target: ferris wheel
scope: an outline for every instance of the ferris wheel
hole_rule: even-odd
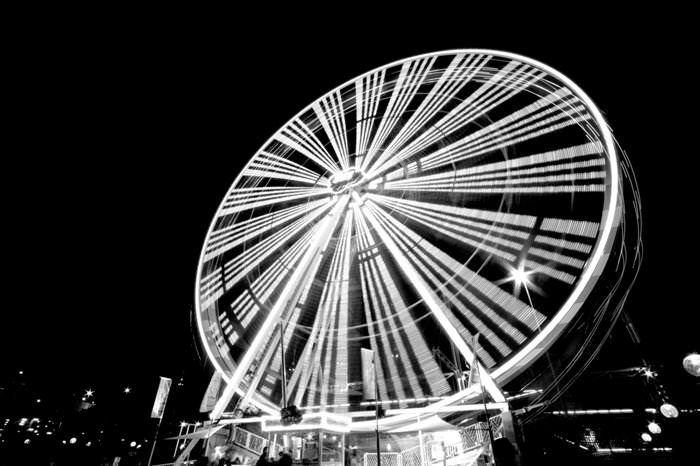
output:
[[[619,160],[609,129],[592,101],[569,78],[541,63],[515,54],[486,50],[453,50],[412,57],[372,70],[323,95],[285,124],[252,157],[234,181],[212,221],[201,253],[196,286],[196,318],[207,353],[217,370],[245,400],[273,414],[285,403],[335,414],[363,411],[361,350],[372,350],[379,398],[397,407],[442,406],[464,399],[470,389],[445,370],[445,353],[472,366],[476,360],[493,400],[498,398],[498,387],[514,378],[540,357],[578,313],[604,268],[620,217]]]

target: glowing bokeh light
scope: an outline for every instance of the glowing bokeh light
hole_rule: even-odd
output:
[[[673,405],[669,403],[665,403],[661,405],[660,410],[663,416],[667,418],[677,418],[679,414],[678,409]]]
[[[692,353],[688,355],[683,359],[683,366],[686,371],[690,374],[696,377],[700,377],[700,354],[696,353]]]
[[[653,434],[660,434],[661,432],[661,428],[658,423],[651,421],[648,425],[648,430]]]
[[[644,442],[651,442],[652,438],[650,434],[645,432],[641,434],[641,437]]]
[[[76,437],[72,437],[69,441],[70,444],[75,444],[77,442],[77,438]]]

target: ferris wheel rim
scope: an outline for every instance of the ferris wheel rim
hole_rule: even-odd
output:
[[[259,152],[274,140],[281,128],[286,127],[298,117],[311,109],[318,100],[341,89],[370,74],[396,66],[409,61],[427,57],[437,57],[455,54],[489,54],[499,58],[516,60],[540,69],[559,80],[575,94],[585,105],[600,130],[609,162],[610,173],[609,196],[604,207],[602,226],[593,251],[575,286],[564,303],[535,336],[489,373],[497,384],[506,383],[529,366],[515,367],[519,363],[533,362],[542,355],[561,333],[553,331],[567,325],[577,313],[579,306],[575,305],[590,293],[595,284],[591,279],[602,270],[607,262],[605,251],[609,246],[619,219],[619,159],[615,143],[610,130],[599,109],[588,95],[574,82],[563,73],[538,60],[518,54],[494,49],[467,48],[445,50],[420,54],[399,59],[359,74],[323,93],[291,117],[261,145],[236,177],[216,210],[220,211],[228,195],[238,184],[243,177],[243,172],[252,163]],[[225,382],[229,383],[230,377],[221,365],[207,343],[201,315],[199,282],[201,278],[206,245],[216,221],[215,215],[208,226],[198,262],[195,289],[195,309],[198,331],[208,357]],[[447,406],[466,396],[467,388],[431,405],[432,406]],[[252,402],[265,411],[271,413],[275,410],[267,404],[267,400],[259,400],[255,392]],[[404,416],[399,414],[390,418],[395,421]]]

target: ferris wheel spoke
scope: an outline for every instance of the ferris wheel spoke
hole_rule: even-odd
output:
[[[313,230],[310,230],[294,243],[259,276],[234,299],[220,310],[219,322],[223,335],[231,346],[238,344],[240,339],[244,337],[251,325],[258,320],[264,303],[268,303],[274,293],[278,292],[280,288],[299,262],[312,236]],[[223,294],[223,268],[219,267],[203,281],[199,291],[202,298],[202,307],[206,309],[213,305]]]
[[[332,234],[343,211],[347,206],[347,199],[341,198],[334,203],[332,209],[319,224],[315,235],[307,248],[298,265],[287,282],[260,326],[248,349],[243,355],[230,379],[229,384],[210,415],[213,420],[219,418],[238,387],[252,362],[260,350],[267,337],[278,320],[290,307],[295,305],[309,278],[314,275],[320,261],[322,251],[326,248]]]
[[[604,190],[605,168],[605,161],[601,154],[604,149],[599,141],[508,160],[477,165],[441,172],[411,176],[419,171],[415,162],[408,166],[405,172],[394,172],[387,176],[384,188],[388,190],[443,192],[509,192],[542,187],[542,193],[546,192],[599,191]]]
[[[386,70],[382,69],[381,71],[364,76],[355,81],[356,113],[356,140],[355,153],[358,157],[362,157],[366,153],[380,100],[381,90],[383,88]]]
[[[313,236],[314,230],[310,230],[295,242],[278,258],[258,276],[230,306],[235,313],[238,320],[245,329],[249,328],[257,317],[264,306],[268,305],[273,296],[278,292],[301,259],[309,241]]]
[[[408,62],[403,64],[386,109],[380,120],[374,137],[370,145],[366,156],[362,162],[361,169],[366,170],[375,157],[377,157],[382,146],[404,114],[408,106],[429,74],[429,71],[435,61],[435,57],[423,58]]]
[[[451,314],[444,304],[424,280],[392,239],[376,216],[375,210],[366,204],[368,208],[364,210],[365,215],[384,244],[390,252],[392,258],[418,294],[446,333],[467,361],[472,361],[474,354],[467,344],[463,336],[456,327],[450,318]],[[481,372],[482,378],[481,382],[495,401],[505,401],[504,396],[496,386],[486,370],[482,368]]]
[[[306,215],[255,244],[251,247],[224,264],[224,275],[226,283],[229,287],[236,283],[271,255],[279,251],[280,245],[287,243],[298,237],[300,232],[311,226],[315,229],[318,229],[320,224],[313,225],[321,216],[329,211],[338,202],[329,202],[318,208]]]
[[[347,135],[347,130],[345,118],[345,113],[340,92],[336,91],[313,105],[313,108],[318,120],[324,129],[336,154],[342,168],[346,170],[349,166],[349,159]]]
[[[269,178],[314,185],[320,184],[325,185],[328,181],[323,175],[288,159],[275,154],[263,151],[243,170],[242,175],[247,177],[256,178]]]
[[[380,157],[376,159],[367,173],[372,173],[390,157],[397,159],[401,157],[400,151],[397,155],[397,150],[420,131],[425,129],[425,125],[449,102],[456,97],[459,92],[481,69],[491,57],[487,55],[470,55],[458,54],[443,73],[425,98],[400,129],[395,137],[390,140]]]
[[[205,248],[204,262],[208,261],[254,238],[263,236],[270,231],[279,227],[301,216],[313,215],[319,209],[328,204],[329,199],[321,199],[301,204],[279,210],[270,212],[244,221],[238,222],[217,230],[213,231]]]
[[[252,187],[250,188],[238,188],[230,191],[218,215],[220,217],[258,208],[283,203],[321,196],[328,196],[328,189],[324,188],[292,187]]]
[[[351,216],[346,215],[340,229],[340,236],[330,258],[330,269],[327,276],[323,279],[323,287],[318,307],[315,309],[314,322],[311,333],[305,343],[303,352],[297,363],[297,367],[288,384],[288,393],[292,392],[298,382],[295,398],[295,404],[300,405],[309,386],[321,386],[318,403],[322,406],[328,404],[330,380],[333,376],[339,385],[347,384],[347,359],[338,359],[342,356],[347,357],[347,331],[349,264],[351,250],[350,235],[352,224]],[[330,396],[339,399],[343,398],[343,393],[331,393]],[[318,371],[321,367],[326,368],[321,375]],[[333,330],[338,329],[337,335]]]
[[[533,225],[535,221],[533,217],[516,215],[454,207],[450,207],[427,203],[413,201],[397,200],[383,196],[369,194],[368,198],[386,206],[406,217],[428,228],[438,232],[454,240],[468,245],[485,254],[492,254],[510,263],[515,262],[519,251],[525,242],[527,234],[520,230],[506,226],[492,227],[483,220],[491,219],[513,225],[520,225],[524,226]],[[481,221],[469,220],[470,217]],[[451,212],[445,215],[444,211]]]
[[[277,141],[289,147],[302,154],[332,174],[338,172],[340,168],[334,159],[328,152],[311,129],[300,119],[296,118],[286,127],[281,130],[275,137]]]
[[[472,328],[484,335],[491,346],[500,353],[501,358],[506,356],[533,334],[546,317],[518,299],[512,296],[450,256],[413,231],[404,227],[395,219],[372,203],[368,206],[373,212],[397,245],[434,290],[440,290],[447,301],[468,320]],[[487,364],[495,362],[492,358],[485,358]]]
[[[399,311],[405,308],[405,302],[399,290],[401,286],[390,271],[378,249],[379,245],[367,224],[361,210],[355,205],[356,228],[359,248],[362,252],[358,257],[365,304],[366,322],[374,322],[370,327],[370,339],[373,349],[382,360],[382,365],[387,368],[393,387],[384,387],[387,392],[401,399],[443,394],[449,390],[449,386],[431,352],[421,331],[407,313]]]
[[[378,175],[409,158],[421,153],[431,146],[499,106],[543,78],[544,74],[528,65],[512,61],[489,78],[486,82],[448,113],[404,147],[399,150],[388,160],[380,166],[375,166],[370,172],[370,177]]]
[[[532,239],[533,231],[537,221],[536,217],[531,216],[452,207],[429,203],[396,199],[370,194],[368,198],[376,201],[380,205],[411,220],[451,238],[462,242],[485,254],[492,254],[510,263],[514,264],[525,257],[525,265],[529,268],[571,285],[577,278],[573,272],[582,269],[586,264],[580,253],[590,251],[591,245],[586,242],[564,241],[539,233]],[[545,218],[546,222],[551,222],[564,219],[555,219]],[[588,226],[592,222],[582,222]]]
[[[494,151],[574,125],[580,124],[586,121],[591,117],[587,113],[584,105],[579,103],[567,88],[563,88],[514,113],[430,154],[421,157],[421,161],[424,171],[447,164],[455,164],[489,151]]]
[[[577,101],[574,95],[567,88],[562,88],[511,114],[433,152],[425,154],[420,157],[421,169],[427,171],[444,166],[458,164],[474,157],[492,152],[572,126],[586,122],[590,117],[586,111],[585,106]],[[375,172],[369,178],[375,178],[379,174]]]

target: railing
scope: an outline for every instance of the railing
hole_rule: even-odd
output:
[[[467,465],[473,465],[482,452],[484,445],[490,441],[489,437],[488,426],[486,422],[476,422],[458,430],[461,441],[447,445],[437,441],[428,441],[422,446],[418,445],[398,452],[381,452],[381,466],[428,466],[444,464],[448,466]],[[503,436],[503,424],[501,416],[495,416],[489,419],[494,440]],[[363,466],[377,466],[377,453],[364,453]]]

